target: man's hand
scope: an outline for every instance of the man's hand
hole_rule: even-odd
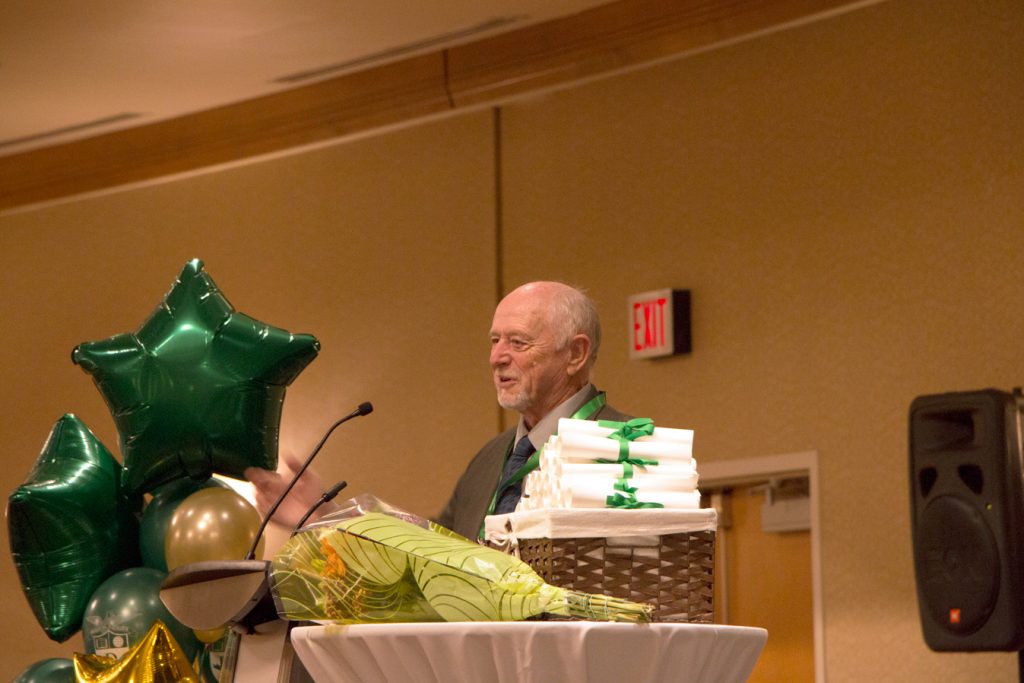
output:
[[[244,472],[245,477],[254,485],[256,503],[261,516],[265,517],[274,503],[279,498],[303,463],[289,452],[283,456],[284,471],[280,473],[273,471],[252,467],[247,468]],[[321,479],[312,469],[307,468],[275,513],[272,521],[290,528],[295,526],[302,517],[317,501],[324,491]]]

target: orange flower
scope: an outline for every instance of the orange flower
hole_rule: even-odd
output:
[[[321,550],[325,559],[325,566],[323,572],[324,578],[343,578],[346,572],[346,565],[326,536],[320,538]]]

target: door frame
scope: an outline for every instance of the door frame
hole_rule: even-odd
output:
[[[769,479],[791,476],[807,476],[809,481],[811,527],[810,531],[811,553],[814,669],[816,683],[825,683],[825,651],[821,567],[821,540],[818,452],[812,450],[785,454],[748,458],[701,462],[698,467],[700,488],[717,489],[732,485],[756,483]]]

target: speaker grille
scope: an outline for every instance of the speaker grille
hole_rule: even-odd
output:
[[[921,569],[919,594],[935,623],[956,634],[964,634],[976,632],[992,614],[999,591],[1000,577],[999,551],[994,536],[977,507],[952,496],[941,496],[934,499],[925,509],[919,521],[918,565]]]

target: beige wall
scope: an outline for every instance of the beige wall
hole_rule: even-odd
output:
[[[601,304],[609,334],[597,377],[624,410],[695,429],[697,460],[758,456],[813,449],[820,453],[826,660],[829,681],[1017,680],[1013,655],[936,656],[925,649],[918,625],[910,551],[906,419],[909,403],[918,394],[1020,384],[1024,375],[1024,282],[1019,275],[1024,255],[1024,8],[1020,3],[890,2],[825,22],[509,108],[503,113],[508,274],[511,282],[550,275],[587,284]],[[694,353],[662,362],[628,362],[626,294],[670,286],[694,290]]]
[[[327,481],[348,479],[351,493],[367,491],[421,514],[435,514],[444,504],[452,484],[474,449],[496,431],[499,417],[487,379],[487,329],[495,295],[492,126],[489,111],[471,116],[266,163],[2,218],[0,232],[4,264],[0,271],[4,382],[0,430],[8,464],[0,473],[3,489],[11,492],[24,478],[56,418],[74,411],[116,452],[117,437],[107,409],[88,376],[70,362],[70,350],[78,343],[136,329],[155,307],[189,258],[202,257],[209,273],[238,310],[291,331],[315,333],[323,346],[320,355],[288,389],[282,421],[282,446],[306,455],[333,421],[368,399],[376,412],[337,431],[320,456],[318,469]],[[19,590],[12,562],[0,564],[0,583],[6,618],[0,621],[0,680],[9,680],[27,663],[49,656],[65,656],[82,647],[80,635],[57,647],[38,628]]]
[[[1024,282],[1016,273],[1024,247],[1024,86],[1024,7],[1014,0],[981,3],[898,0],[669,64],[506,105],[501,112],[503,263],[506,286],[544,276],[587,286],[603,310],[607,336],[597,377],[617,406],[665,424],[696,428],[698,459],[706,461],[815,449],[820,453],[826,662],[829,681],[1017,680],[1014,655],[937,655],[925,649],[918,625],[911,563],[906,472],[906,413],[916,394],[1021,383]],[[498,427],[484,361],[496,272],[491,115],[481,112],[278,160],[0,218],[2,358],[6,378],[0,434],[9,458],[1,482],[10,491],[22,480],[56,417],[75,411],[113,448],[117,441],[104,404],[67,355],[75,343],[133,329],[148,314],[187,259],[198,255],[238,309],[281,327],[318,334],[325,350],[288,391],[282,442],[304,453],[334,417],[367,398],[378,412],[336,435],[320,467],[324,473],[424,514],[436,511],[471,451]],[[694,296],[694,353],[682,358],[641,363],[626,360],[626,295],[666,286],[690,288]],[[81,641],[56,647],[33,625],[9,561],[0,566],[4,605],[0,675],[9,677],[35,658],[68,655]]]

